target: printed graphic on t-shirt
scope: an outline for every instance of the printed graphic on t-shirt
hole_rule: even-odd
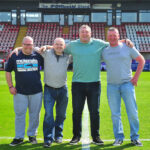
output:
[[[38,69],[38,61],[35,59],[24,59],[20,60],[16,60],[17,67],[17,71],[20,72],[35,71],[39,70]]]

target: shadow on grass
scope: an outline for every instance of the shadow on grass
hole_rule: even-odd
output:
[[[106,144],[99,146],[101,145],[97,145],[95,146],[96,145],[91,145],[90,150],[98,150],[102,149],[109,150],[123,150],[127,148],[136,147],[130,143],[127,144],[124,144],[120,146],[114,146],[111,144]]]
[[[98,150],[102,149],[109,150],[122,150],[128,148],[133,147],[133,145],[128,143],[129,144],[124,144],[120,146],[116,147],[112,146],[112,144],[108,144],[102,145],[101,146],[92,144],[88,145],[85,144],[85,145],[80,144],[80,143],[76,145],[70,145],[70,144],[65,142],[65,143],[58,144],[54,143],[52,144],[50,148],[43,148],[43,143],[39,143],[34,145],[31,144],[27,141],[25,141],[25,142],[17,146],[9,146],[9,144],[1,144],[0,146],[0,150],[9,150],[7,149],[12,150],[43,150],[41,149],[46,150],[46,149],[55,150],[82,150],[80,149],[85,150],[87,150],[87,147],[90,147],[90,150]]]
[[[0,150],[9,150],[7,149],[12,150],[43,150],[41,149],[46,150],[46,149],[57,150],[66,150],[75,149],[77,150],[82,149],[82,145],[80,144],[75,145],[71,145],[68,143],[63,143],[59,144],[53,143],[50,148],[45,148],[43,147],[43,143],[34,144],[34,145],[31,144],[27,141],[23,142],[22,144],[15,146],[9,146],[9,144],[0,144]]]

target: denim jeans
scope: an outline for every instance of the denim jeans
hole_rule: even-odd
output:
[[[127,113],[130,126],[130,136],[131,140],[137,140],[139,137],[138,133],[139,129],[139,124],[138,113],[137,108],[135,95],[135,91],[134,87],[131,82],[125,82],[127,83],[117,84],[109,84],[108,82],[107,89],[107,93],[108,101],[111,111],[112,116],[113,128],[115,139],[118,139],[123,140],[124,138],[123,127],[121,119],[121,98],[123,98],[125,104],[126,110]]]
[[[82,125],[81,117],[82,119],[82,114],[86,98],[87,100],[88,107],[90,114],[91,132],[91,134],[93,138],[97,136],[99,136],[99,124],[100,120],[99,113],[100,100],[101,86],[99,82],[83,83],[77,82],[73,82],[72,85],[72,96],[73,114],[73,135],[79,137],[80,139],[81,135]]]
[[[52,88],[46,85],[45,84],[44,91],[44,101],[45,115],[43,125],[44,138],[44,142],[47,143],[51,141],[52,143],[54,139],[58,139],[63,137],[63,132],[62,134],[63,129],[64,121],[66,117],[66,110],[68,102],[68,91],[66,86],[64,86],[60,88]],[[54,122],[53,108],[56,101],[56,118]]]

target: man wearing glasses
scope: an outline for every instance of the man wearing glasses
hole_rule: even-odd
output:
[[[37,52],[33,51],[34,47],[32,38],[28,36],[27,36],[23,38],[22,47],[22,51],[20,51],[18,55],[14,54],[9,58],[6,68],[6,77],[9,88],[10,93],[13,95],[14,102],[15,120],[15,137],[11,143],[10,142],[10,146],[15,146],[20,144],[23,143],[24,136],[25,132],[25,119],[27,108],[29,109],[29,127],[27,131],[27,134],[29,138],[29,142],[33,143],[31,144],[36,144],[37,142],[36,138],[37,130],[39,123],[39,118],[42,102],[42,86],[40,78],[40,66],[42,66],[43,60],[43,58]],[[15,79],[16,85],[14,88],[14,85],[12,81],[12,76],[11,72],[14,71],[15,73]]]

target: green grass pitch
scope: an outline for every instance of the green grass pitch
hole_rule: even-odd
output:
[[[25,135],[25,143],[19,146],[15,147],[10,147],[9,144],[12,140],[15,134],[14,129],[14,119],[15,117],[13,109],[13,98],[10,94],[6,83],[5,76],[5,72],[0,70],[0,150],[39,150],[43,149],[43,132],[42,132],[44,113],[44,109],[42,105],[40,123],[38,130],[38,144],[34,145],[29,144],[27,139],[27,135]],[[150,150],[150,93],[150,72],[142,72],[137,87],[135,87],[136,93],[137,103],[139,115],[140,125],[140,129],[139,133],[140,135],[140,139],[145,139],[149,140],[149,141],[142,141],[144,147],[136,147],[131,145],[129,141],[125,141],[121,146],[117,147],[112,146],[113,141],[105,141],[104,146],[97,146],[90,143],[90,149],[93,150],[103,149],[110,150]],[[101,84],[102,88],[100,104],[100,135],[103,140],[109,140],[114,139],[113,132],[110,110],[109,110],[106,94],[106,72],[101,72]],[[69,97],[69,101],[67,111],[67,117],[65,121],[64,128],[64,133],[63,131],[65,141],[61,144],[57,144],[55,143],[51,146],[50,150],[68,150],[73,149],[77,150],[82,149],[86,149],[86,147],[82,147],[81,141],[78,145],[73,146],[69,145],[69,141],[72,137],[72,107],[71,92],[71,88],[72,72],[68,72],[68,81]],[[126,112],[125,107],[122,100],[122,118],[124,129],[125,139],[130,139],[130,130]],[[27,112],[26,123],[26,130],[28,126],[28,114]],[[41,72],[41,78],[43,82],[43,72]],[[14,79],[14,73],[13,75],[13,81]],[[89,130],[90,133],[90,127]]]

